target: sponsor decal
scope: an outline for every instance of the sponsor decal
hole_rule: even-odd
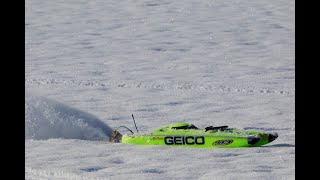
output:
[[[234,141],[232,140],[218,140],[212,143],[212,145],[218,146],[223,145],[227,145],[232,143]]]
[[[153,137],[149,140],[163,140],[165,138],[163,137]]]
[[[163,138],[166,145],[176,145],[174,144],[181,145],[201,145],[205,144],[205,138],[202,136],[167,136]]]

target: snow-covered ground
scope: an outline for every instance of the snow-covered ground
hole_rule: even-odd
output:
[[[25,173],[26,179],[280,179],[295,179],[295,20],[295,2],[288,0],[254,1],[244,0],[200,0],[196,1],[148,0],[135,1],[131,0],[114,1],[106,0],[53,0],[49,1],[35,0],[26,0],[25,5],[26,13],[25,26],[26,30],[25,43],[26,56],[25,75],[26,98],[25,109]],[[137,146],[126,144],[114,144],[107,141],[110,131],[119,126],[124,125],[135,130],[130,114],[134,114],[138,128],[142,132],[177,122],[189,122],[199,127],[227,125],[241,129],[255,129],[267,132],[276,132],[280,135],[275,141],[263,147],[251,148],[217,149],[203,149],[157,146]]]

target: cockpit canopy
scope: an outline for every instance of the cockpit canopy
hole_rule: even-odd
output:
[[[197,127],[192,124],[186,123],[175,123],[177,124],[172,124],[167,128],[172,129],[181,129],[179,130],[188,129],[198,129]]]

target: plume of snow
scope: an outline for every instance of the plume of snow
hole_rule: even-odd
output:
[[[94,140],[106,140],[111,135],[112,129],[96,117],[90,114],[68,106],[64,104],[57,102],[41,96],[27,95],[25,101],[25,139],[41,139],[60,138],[71,139]]]

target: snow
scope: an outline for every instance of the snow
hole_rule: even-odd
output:
[[[295,27],[294,16],[295,2],[287,0],[256,1],[240,0],[225,1],[221,0],[177,1],[162,0],[120,1],[98,0],[87,1],[81,0],[53,1],[26,0],[25,37],[26,62],[25,69],[25,85],[26,89],[25,110],[25,179],[285,179],[295,179]],[[111,130],[124,125],[136,131],[130,114],[134,114],[139,131],[144,132],[159,127],[178,122],[187,122],[199,127],[227,125],[241,129],[254,129],[266,132],[276,132],[280,135],[275,141],[262,147],[252,148],[217,149],[202,149],[160,146],[136,146],[128,144],[109,143],[107,140]]]
[[[45,98],[44,97],[27,94],[25,104],[25,134],[26,139],[38,139],[61,138],[81,139],[90,140],[104,140],[110,137],[112,130],[111,128],[95,117],[89,114],[64,105]]]

